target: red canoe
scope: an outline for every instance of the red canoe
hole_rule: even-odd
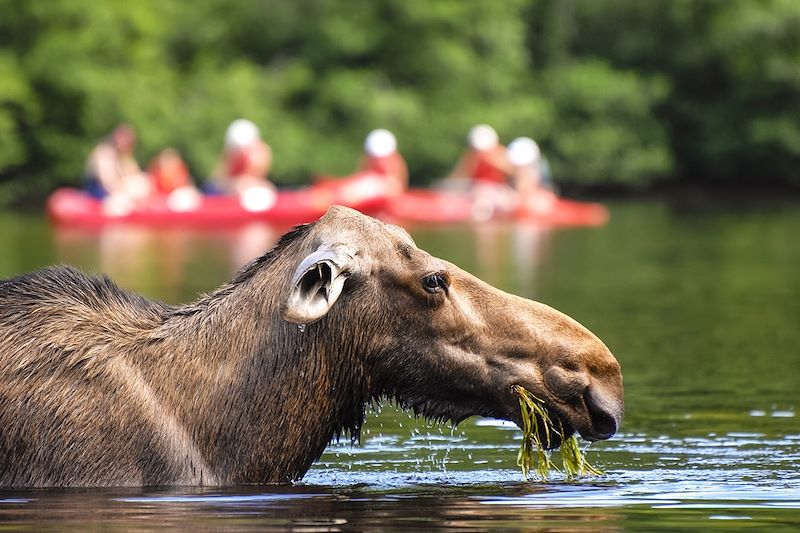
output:
[[[381,174],[362,172],[345,178],[321,183],[303,189],[278,191],[274,197],[250,202],[227,196],[203,196],[190,207],[177,205],[163,197],[150,198],[146,202],[120,209],[76,189],[64,188],[56,190],[47,200],[47,212],[55,224],[66,226],[99,227],[119,223],[158,226],[233,226],[256,222],[285,226],[314,221],[324,214],[331,205],[337,204],[351,207],[367,214],[379,214],[398,223],[457,223],[493,220],[516,220],[556,226],[597,226],[608,221],[608,211],[603,205],[567,200],[548,192],[541,193],[525,205],[509,209],[478,203],[470,193],[414,189],[394,198],[388,196],[386,179]]]
[[[228,196],[203,196],[190,207],[180,207],[162,197],[150,198],[145,202],[121,209],[91,196],[80,190],[69,188],[58,189],[47,200],[47,212],[53,222],[59,225],[94,227],[119,223],[159,226],[177,225],[198,226],[226,226],[239,225],[255,222],[265,222],[277,225],[290,225],[314,221],[325,213],[331,205],[336,204],[348,206],[369,214],[376,213],[385,206],[387,194],[385,177],[375,173],[363,172],[349,177],[296,190],[279,190],[275,196],[264,201],[249,202]]]
[[[601,204],[575,201],[561,198],[551,192],[540,192],[527,204],[509,209],[501,209],[494,206],[478,203],[470,193],[449,191],[417,190],[412,189],[398,197],[390,198],[384,211],[386,216],[399,222],[426,223],[460,223],[474,221],[481,222],[489,220],[508,220],[525,221],[554,226],[596,226],[605,224],[609,218],[609,213],[606,207]]]

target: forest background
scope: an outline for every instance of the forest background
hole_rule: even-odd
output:
[[[800,2],[793,0],[377,0],[138,0],[134,2],[58,0],[0,0],[0,205],[40,198],[59,184],[79,184],[86,155],[119,122],[131,123],[140,135],[137,156],[142,164],[167,145],[179,150],[200,182],[209,175],[221,150],[225,128],[234,118],[245,117],[257,123],[274,152],[273,181],[285,185],[307,183],[313,174],[346,174],[354,170],[366,132],[379,126],[393,130],[410,168],[413,183],[423,185],[448,172],[465,146],[467,129],[478,122],[494,125],[505,143],[522,134],[537,139],[563,189],[627,192],[650,190],[665,184],[798,189],[800,180]]]

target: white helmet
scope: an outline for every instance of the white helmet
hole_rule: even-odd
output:
[[[225,137],[225,149],[232,149],[241,148],[251,144],[260,137],[260,133],[258,127],[252,122],[246,119],[237,119],[232,122],[227,129]]]
[[[520,137],[513,140],[508,147],[508,159],[511,164],[515,166],[526,166],[531,165],[538,161],[540,157],[540,150],[538,145],[535,141],[528,137]]]
[[[499,142],[499,138],[497,133],[491,126],[484,124],[480,124],[471,128],[468,138],[469,140],[469,144],[473,149],[481,151],[489,150],[497,146]]]
[[[390,155],[396,151],[397,143],[395,136],[389,131],[385,129],[377,129],[370,132],[366,138],[364,147],[367,154],[373,157],[385,157]]]

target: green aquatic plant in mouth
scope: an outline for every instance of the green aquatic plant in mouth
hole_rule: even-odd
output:
[[[564,431],[559,420],[560,432],[554,428],[548,412],[544,408],[544,402],[521,386],[516,385],[511,388],[518,397],[522,418],[523,439],[519,450],[517,463],[521,467],[524,478],[529,479],[532,465],[541,481],[547,480],[551,468],[559,470],[552,461],[546,449],[550,447],[551,439],[551,432],[558,434],[561,439],[560,451],[562,460],[564,476],[568,479],[575,479],[585,475],[601,475],[601,471],[590,465],[581,452],[575,434],[567,438],[563,438]]]

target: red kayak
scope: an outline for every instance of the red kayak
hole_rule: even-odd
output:
[[[491,220],[508,220],[525,221],[554,226],[596,226],[605,224],[609,218],[609,213],[606,207],[600,204],[575,201],[561,198],[548,191],[539,192],[525,203],[506,207],[478,201],[469,192],[443,191],[412,189],[402,195],[389,199],[384,212],[386,216],[399,222],[426,223],[448,223],[481,222]]]
[[[172,197],[151,197],[144,202],[128,205],[121,205],[95,198],[81,190],[70,188],[57,189],[47,200],[47,212],[53,222],[59,225],[94,227],[119,223],[159,226],[177,225],[198,226],[231,226],[257,222],[263,222],[279,225],[290,225],[314,221],[324,214],[330,206],[336,204],[348,206],[368,214],[376,213],[385,206],[387,197],[386,179],[378,173],[362,172],[345,178],[295,190],[281,190],[274,194],[268,192],[254,197],[212,196],[199,196],[188,202],[174,202]]]

